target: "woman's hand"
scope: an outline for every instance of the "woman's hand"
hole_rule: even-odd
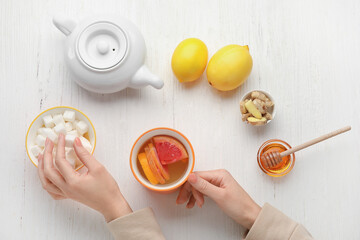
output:
[[[59,134],[55,162],[56,166],[54,166],[52,154],[54,144],[48,139],[46,139],[44,155],[39,155],[38,173],[44,189],[55,199],[62,199],[69,198],[82,203],[100,212],[105,218],[107,222],[128,214],[133,212],[122,195],[118,186],[114,179],[102,164],[101,164],[83,147],[79,138],[75,138],[74,149],[79,159],[87,167],[88,172],[81,174],[75,171],[70,164],[65,158],[65,138],[63,134]]]
[[[187,202],[187,208],[192,208],[196,203],[200,208],[204,203],[204,194],[214,200],[221,209],[229,216],[241,225],[249,229],[251,228],[261,209],[237,182],[227,170],[214,170],[212,171],[201,171],[190,174],[187,182],[182,187],[176,201],[178,205]]]

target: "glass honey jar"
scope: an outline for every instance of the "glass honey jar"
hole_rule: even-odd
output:
[[[281,162],[279,162],[276,166],[272,167],[267,167],[265,163],[262,161],[261,156],[265,153],[271,152],[273,151],[277,151],[280,153],[287,150],[291,148],[289,144],[284,141],[277,139],[272,139],[263,143],[260,147],[257,154],[257,161],[260,168],[263,172],[270,176],[275,177],[279,177],[283,176],[287,174],[291,171],[294,166],[295,162],[295,155],[294,153],[287,156],[283,157]]]

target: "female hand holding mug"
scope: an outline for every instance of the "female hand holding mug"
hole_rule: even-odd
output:
[[[227,170],[219,169],[221,170],[203,171],[195,172],[190,175],[187,182],[182,187],[180,191],[176,202],[179,204],[187,203],[187,207],[192,208],[196,203],[200,208],[204,203],[204,194],[213,200],[214,200],[221,209],[230,217],[238,223],[248,229],[251,228],[261,209],[259,205],[254,202],[251,198],[232,176]]]

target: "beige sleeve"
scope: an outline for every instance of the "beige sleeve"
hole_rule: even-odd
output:
[[[149,239],[154,240],[164,240],[165,238],[163,235],[159,225],[156,220],[153,211],[149,207],[144,209],[140,210],[125,216],[121,217],[110,222],[107,225],[109,229],[113,235],[115,240],[139,240],[137,239],[145,240]]]
[[[268,204],[265,204],[262,209],[254,224],[246,236],[245,240],[261,240],[265,239],[270,240],[309,240],[313,239],[310,233],[301,225],[291,219],[275,208]]]

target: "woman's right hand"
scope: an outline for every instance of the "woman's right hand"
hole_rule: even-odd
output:
[[[261,209],[259,205],[255,203],[243,188],[238,183],[227,170],[214,170],[210,171],[200,171],[190,174],[187,182],[182,187],[176,200],[177,204],[182,204],[188,202],[186,207],[191,208],[196,204],[200,207],[204,204],[204,194],[213,200],[214,200],[221,209],[229,216],[241,225],[249,229],[251,228]]]
[[[39,155],[39,159],[38,173],[44,189],[55,199],[60,199],[69,198],[82,203],[100,212],[104,217],[107,223],[117,218],[131,213],[132,211],[130,207],[120,191],[118,185],[115,180],[102,164],[95,159],[83,146],[79,138],[75,138],[74,149],[80,161],[87,167],[88,171],[81,174],[73,169],[69,163],[65,158],[65,136],[62,134],[59,135],[55,161],[54,165],[52,153],[55,144],[47,138],[46,141],[44,155]]]

